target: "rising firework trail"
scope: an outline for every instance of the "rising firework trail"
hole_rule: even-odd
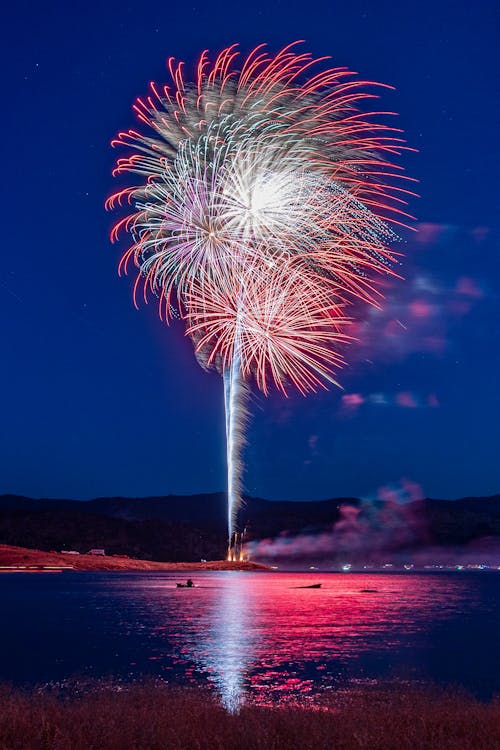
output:
[[[304,394],[335,382],[335,372],[345,363],[340,351],[348,341],[348,307],[354,300],[378,306],[382,298],[376,278],[389,273],[397,257],[390,247],[397,238],[395,229],[411,218],[404,210],[407,195],[414,195],[399,181],[407,179],[391,161],[405,149],[399,130],[379,121],[387,112],[360,111],[360,105],[377,98],[376,90],[383,85],[361,80],[345,67],[325,68],[323,60],[297,50],[296,42],[272,56],[262,44],[241,60],[236,45],[224,49],[211,63],[205,50],[199,60],[193,84],[185,80],[183,63],[168,59],[171,84],[159,86],[151,82],[148,94],[133,105],[142,129],[120,132],[112,144],[132,151],[118,160],[113,174],[135,173],[137,183],[119,190],[107,200],[108,207],[128,205],[133,209],[112,228],[113,242],[125,230],[133,239],[120,261],[120,274],[133,264],[138,270],[133,297],[155,295],[161,319],[182,318],[201,366],[218,370],[223,376],[226,420],[229,554],[236,529],[237,511],[241,500],[242,448],[245,442],[248,385],[253,381],[267,395],[273,385],[285,394],[293,386]]]

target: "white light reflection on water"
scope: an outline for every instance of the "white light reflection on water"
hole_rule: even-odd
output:
[[[244,699],[246,677],[254,661],[253,646],[254,635],[250,625],[250,613],[246,606],[246,590],[240,577],[246,574],[232,573],[221,590],[217,606],[212,608],[208,625],[207,648],[199,655],[227,710],[233,712],[238,710]]]
[[[255,606],[249,606],[252,599],[252,588],[245,573],[229,571],[212,576],[201,576],[196,579],[194,588],[175,591],[173,598],[167,593],[169,615],[181,626],[169,637],[173,646],[175,667],[192,684],[198,684],[201,677],[214,687],[227,711],[236,712],[244,701],[247,688],[249,675],[255,667],[255,630],[252,626],[256,621]]]

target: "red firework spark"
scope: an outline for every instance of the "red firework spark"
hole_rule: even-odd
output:
[[[259,387],[267,394],[271,381],[284,392],[290,381],[303,393],[331,380],[344,360],[335,347],[347,340],[345,307],[354,299],[378,305],[377,275],[391,273],[396,254],[388,247],[397,238],[391,225],[404,225],[410,216],[403,210],[407,195],[415,194],[400,185],[406,179],[391,160],[405,149],[400,130],[380,123],[377,117],[394,113],[357,111],[360,105],[379,96],[372,89],[383,85],[361,80],[346,68],[329,68],[312,74],[311,67],[325,61],[295,50],[295,42],[273,56],[260,44],[238,65],[239,53],[235,44],[223,50],[211,64],[206,50],[201,55],[193,85],[185,81],[182,64],[168,59],[171,85],[150,84],[150,94],[134,103],[135,114],[147,129],[146,135],[133,130],[120,133],[112,145],[130,148],[133,154],[118,159],[114,174],[135,173],[139,184],[119,190],[107,200],[107,207],[130,205],[134,210],[117,222],[112,231],[113,242],[124,229],[134,240],[121,259],[120,272],[126,271],[131,260],[138,269],[133,298],[141,284],[145,301],[149,289],[158,297],[160,315],[168,321],[173,314],[184,318],[202,363],[226,371],[236,364],[245,379],[253,375]]]

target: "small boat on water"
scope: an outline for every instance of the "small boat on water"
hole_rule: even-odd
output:
[[[303,589],[317,589],[321,588],[322,584],[320,583],[315,583],[317,584],[313,584],[302,586],[296,587],[294,588]]]

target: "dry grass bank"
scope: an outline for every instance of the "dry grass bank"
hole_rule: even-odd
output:
[[[0,544],[0,568],[17,568],[21,569],[41,567],[65,568],[70,567],[75,570],[94,571],[130,571],[134,570],[143,571],[180,571],[223,570],[270,570],[266,566],[251,562],[229,562],[224,560],[193,563],[194,562],[162,562],[136,559],[128,557],[115,555],[111,556],[98,556],[86,554],[65,554]]]
[[[244,707],[237,716],[228,714],[217,702],[202,691],[176,690],[143,684],[121,690],[101,689],[68,698],[46,693],[25,693],[0,687],[0,750],[227,750],[235,748],[255,750],[497,750],[500,746],[500,706],[498,702],[483,704],[465,695],[419,690],[385,690],[369,689],[352,694],[319,710],[308,708],[280,708]]]

